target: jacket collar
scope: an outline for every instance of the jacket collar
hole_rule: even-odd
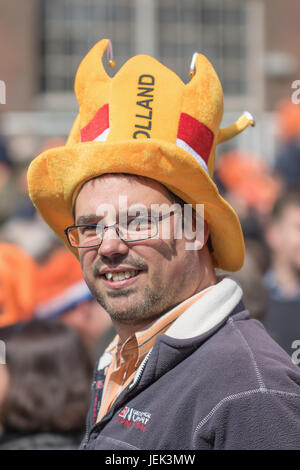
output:
[[[241,300],[242,296],[242,289],[235,281],[229,278],[224,278],[219,282],[208,290],[205,295],[198,300],[193,304],[182,314],[176,320],[165,333],[168,337],[179,339],[185,339],[195,337],[201,335],[210,330],[216,325],[220,323],[238,304]]]
[[[249,312],[245,310],[245,307],[241,299],[242,295],[242,290],[236,282],[228,278],[225,278],[217,284],[201,298],[181,315],[171,327],[165,333],[158,336],[149,356],[147,362],[149,363],[145,369],[137,389],[144,388],[148,384],[153,382],[173,368],[189,356],[222,327],[229,317],[239,314],[241,318],[249,318]],[[139,374],[139,368],[136,372],[137,377]]]

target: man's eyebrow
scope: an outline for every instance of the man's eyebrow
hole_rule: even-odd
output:
[[[127,210],[121,211],[120,212],[117,216],[118,218],[126,216],[133,216],[140,212],[143,214],[146,212],[149,216],[151,213],[151,207],[145,207],[145,206],[141,204],[142,205],[133,205],[131,210],[131,214],[129,214],[131,205]],[[75,224],[77,225],[88,224],[96,224],[104,217],[102,216],[98,216],[95,214],[87,214],[89,215],[85,215],[79,216]]]
[[[76,225],[87,224],[97,223],[102,217],[100,217],[94,214],[88,214],[90,215],[85,215],[79,216],[76,222]]]

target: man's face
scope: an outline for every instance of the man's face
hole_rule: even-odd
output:
[[[174,306],[197,292],[205,281],[206,269],[201,263],[202,250],[189,251],[185,249],[185,238],[174,239],[174,215],[159,223],[160,229],[159,237],[136,242],[125,242],[119,239],[114,229],[106,229],[102,243],[99,247],[85,248],[79,248],[79,255],[83,273],[86,283],[97,300],[109,313],[113,319],[123,324],[137,325],[146,324],[160,316]],[[115,221],[108,213],[102,218],[96,215],[104,204],[112,205],[118,217],[119,209],[119,196],[127,197],[127,206],[142,204],[150,209],[153,204],[166,204],[171,207],[174,202],[166,190],[161,184],[150,179],[134,179],[119,175],[104,175],[88,182],[81,188],[76,201],[76,224],[80,223],[84,216],[93,216],[90,223],[100,222],[104,225],[112,225]],[[114,274],[128,272],[132,277],[121,280],[106,279],[110,272]],[[171,224],[170,237],[164,239],[161,235],[162,225],[166,222]]]
[[[272,251],[287,263],[291,265],[296,271],[300,272],[300,206],[295,205],[291,205],[285,208],[279,220],[272,224],[267,234],[267,238]]]

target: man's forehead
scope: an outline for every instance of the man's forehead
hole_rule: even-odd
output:
[[[129,195],[134,196],[138,191],[143,194],[143,197],[147,196],[151,196],[155,194],[159,196],[160,195],[164,198],[173,199],[168,189],[161,183],[153,179],[146,177],[132,174],[112,173],[99,176],[85,182],[79,191],[76,199],[81,198],[86,195],[91,195],[91,193],[103,192],[103,196],[106,199],[113,199],[117,196],[122,196]],[[135,202],[139,202],[143,203],[143,200]],[[135,188],[131,188],[133,184]]]
[[[75,210],[76,208],[76,215],[79,208],[80,215],[84,214],[95,208],[99,204],[109,204],[121,206],[122,212],[122,205],[128,205],[133,206],[137,209],[146,205],[153,203],[157,203],[172,202],[173,198],[171,193],[164,185],[157,181],[147,177],[137,175],[118,173],[111,173],[96,177],[84,183],[80,190],[74,203],[73,214],[75,219]]]
[[[106,184],[110,185],[115,185],[116,180],[121,182],[130,183],[136,183],[143,186],[154,187],[160,187],[166,190],[164,185],[158,181],[151,178],[145,176],[127,173],[105,173],[105,174],[92,178],[84,183],[81,189],[82,189],[86,186],[90,186],[93,187],[100,184],[101,185]]]

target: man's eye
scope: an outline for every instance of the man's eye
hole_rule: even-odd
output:
[[[95,232],[96,228],[96,226],[92,225],[86,225],[88,226],[80,227],[80,230],[83,235],[84,234],[91,232]]]

